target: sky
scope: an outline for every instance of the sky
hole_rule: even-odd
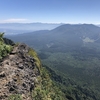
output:
[[[96,24],[100,24],[100,0],[0,0],[0,23],[17,23],[15,22],[22,23],[40,22],[43,23],[64,23],[79,24],[83,23]]]

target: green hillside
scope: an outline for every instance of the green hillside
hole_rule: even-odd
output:
[[[79,24],[75,25],[65,24],[66,25],[62,25],[52,30],[46,31],[40,31],[28,33],[23,34],[9,37],[10,38],[16,41],[19,41],[27,43],[29,45],[35,49],[38,53],[39,57],[40,57],[43,64],[48,66],[56,72],[57,74],[66,78],[71,78],[69,79],[75,82],[75,83],[81,87],[89,88],[90,91],[91,89],[98,98],[100,94],[100,52],[100,27],[90,24]]]
[[[68,100],[63,91],[58,87],[56,85],[50,77],[50,76],[46,68],[42,67],[41,61],[40,60],[36,53],[33,49],[29,48],[24,44],[16,44],[12,46],[13,45],[6,45],[8,44],[4,43],[12,40],[3,39],[3,33],[0,33],[0,58],[1,56],[0,61],[0,79],[2,82],[1,81],[0,86],[3,88],[1,89],[0,87],[0,99],[7,100],[27,100],[28,97],[25,97],[28,96],[29,96],[30,100],[64,100]],[[22,92],[17,92],[24,89],[20,85],[22,84],[25,89],[26,87],[27,82],[21,80],[22,75],[23,75],[23,79],[26,78],[27,74],[30,74],[26,80],[29,81],[35,80],[33,85],[31,85],[33,83],[29,83],[30,85],[30,91],[26,92],[25,93],[27,94],[22,94]],[[5,66],[6,66],[9,65],[8,68],[10,69],[6,70],[5,71]],[[23,71],[27,70],[26,71],[25,73],[20,73],[21,70]],[[27,66],[23,64],[25,63],[23,62],[27,63]],[[32,77],[31,75],[32,73],[35,77]],[[24,66],[18,64],[22,63]],[[26,66],[26,69],[22,68],[25,66]],[[12,75],[10,80],[10,76],[8,75]],[[20,58],[16,59],[17,57],[17,56]],[[15,61],[14,58],[17,61],[16,63]],[[16,75],[13,77],[14,73]],[[19,85],[21,87],[18,89]],[[17,71],[17,70],[19,70],[18,74]],[[24,53],[28,51],[28,53]],[[6,85],[5,82],[2,81],[6,81]],[[27,84],[27,88],[29,87]],[[30,72],[27,73],[27,71],[28,71]],[[24,98],[23,95],[25,95],[25,96]],[[24,60],[24,62],[21,61]],[[4,62],[8,61],[7,62],[7,63]],[[28,62],[28,63],[26,62],[27,60]],[[8,90],[6,89],[7,87],[8,89]],[[9,92],[9,93],[6,92],[10,91]],[[5,75],[7,74],[8,76]],[[18,76],[19,73],[19,78]],[[24,82],[23,84],[21,83]],[[10,84],[9,86],[7,85]],[[13,60],[12,58],[13,56]],[[30,62],[29,60],[30,58]],[[13,67],[13,71],[12,69]],[[27,51],[24,51],[25,50]],[[28,67],[30,68],[27,68]],[[26,73],[26,76],[25,74]],[[25,78],[24,76],[25,75]],[[28,79],[29,78],[31,79]]]
[[[19,57],[23,57],[18,59],[20,60],[21,59],[25,61],[23,62],[20,63],[24,64],[24,63],[27,64],[27,62],[26,61],[28,61],[28,65],[27,66],[25,65],[26,67],[26,69],[22,68],[25,66],[19,66],[19,67],[22,71],[26,70],[29,64],[30,66],[33,62],[34,60],[35,67],[34,65],[33,72],[35,74],[34,87],[33,89],[31,86],[32,90],[25,96],[29,95],[29,96],[31,99],[30,100],[64,100],[99,100],[100,97],[99,96],[98,92],[92,90],[92,88],[84,84],[83,86],[77,83],[74,79],[70,78],[70,76],[65,77],[64,75],[58,72],[56,72],[50,68],[45,65],[42,65],[41,61],[37,54],[33,49],[29,48],[24,44],[16,44],[12,46],[10,44],[15,44],[11,42],[12,41],[8,39],[9,40],[9,44],[7,40],[7,39],[3,38],[3,34],[0,34],[1,36],[1,40],[2,45],[4,45],[10,48],[10,50],[8,48],[4,48],[6,52],[6,55],[4,55],[0,54],[1,58],[2,56],[1,61],[2,63],[8,60],[9,57],[9,59],[10,60],[10,55],[12,57],[13,54],[13,57],[19,55]],[[21,87],[20,88],[19,90],[14,85],[13,87],[15,88],[12,88],[8,91],[11,92],[11,93],[5,96],[1,96],[1,99],[4,98],[7,98],[8,95],[8,99],[3,99],[6,100],[26,100],[27,97],[23,97],[23,95],[17,91],[20,91]],[[21,77],[21,76],[17,79],[18,81],[16,81],[14,78],[15,84],[18,84],[20,79]],[[1,76],[3,74],[0,74],[0,80],[1,78],[6,76]],[[8,53],[9,55],[9,56],[3,60],[3,58],[7,56]],[[26,53],[28,49],[28,53],[26,55],[25,51]],[[28,55],[32,56],[28,58]],[[13,60],[11,60],[12,61],[17,58],[13,58]],[[17,60],[17,64],[21,62],[19,62]],[[63,65],[64,62],[60,63]],[[18,74],[13,73],[12,76],[13,74],[17,75]],[[28,70],[32,71],[31,69],[28,69]],[[27,77],[30,78],[28,77],[32,78],[32,76]],[[18,51],[17,53],[17,49],[18,47]],[[13,66],[15,66],[14,64],[13,62]],[[32,60],[29,61],[29,59],[30,59]],[[4,53],[3,50],[2,53]],[[0,65],[2,66],[1,68],[4,66]],[[20,82],[19,86],[21,84]],[[12,87],[12,85],[10,85],[11,87]],[[16,92],[12,92],[15,91],[16,90]],[[30,72],[31,73],[32,75],[32,72]],[[23,83],[26,84],[28,83]],[[1,51],[1,47],[0,49]],[[7,51],[9,50],[9,52]],[[26,91],[25,93],[27,93]],[[29,94],[30,92],[30,96]],[[10,45],[7,45],[8,44]],[[34,58],[31,58],[32,57]],[[24,87],[25,89],[25,86]],[[23,88],[22,89],[23,91]]]

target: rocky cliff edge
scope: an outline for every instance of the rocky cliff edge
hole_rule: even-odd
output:
[[[18,45],[14,47],[13,51],[0,62],[0,100],[8,100],[13,93],[13,95],[16,94],[21,94],[22,99],[25,100],[32,100],[31,96],[31,92],[34,88],[36,83],[38,83],[37,77],[40,75],[39,66],[36,65],[36,59],[33,57],[29,55],[29,51],[30,49],[27,45],[23,44],[18,44]],[[19,96],[18,98],[20,98]]]

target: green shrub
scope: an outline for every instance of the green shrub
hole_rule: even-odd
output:
[[[34,58],[35,59],[35,63],[39,70],[40,70],[41,64],[41,63],[40,59],[39,59],[37,54],[34,50],[30,48],[30,49],[28,53],[28,54]]]
[[[7,55],[7,54],[11,52],[12,48],[12,46],[10,45],[5,44],[3,38],[3,34],[5,33],[0,33],[0,60]]]
[[[10,96],[9,96],[8,100],[22,100],[21,95],[19,94],[14,94]]]
[[[3,42],[1,45],[0,43],[0,59],[1,59],[7,55],[7,54],[11,52],[12,48],[12,46],[4,44]]]

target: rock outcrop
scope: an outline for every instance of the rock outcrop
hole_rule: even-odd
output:
[[[2,62],[0,62],[0,100],[8,100],[9,97],[13,94],[13,95],[16,94],[20,94],[22,98],[22,100],[32,100],[31,95],[31,93],[34,88],[36,83],[38,83],[37,77],[40,75],[39,69],[36,65],[35,62],[37,61],[33,58],[35,57],[30,56],[28,53],[30,49],[27,45],[23,44],[19,44],[19,45],[14,47],[13,51],[6,57],[4,58]]]

